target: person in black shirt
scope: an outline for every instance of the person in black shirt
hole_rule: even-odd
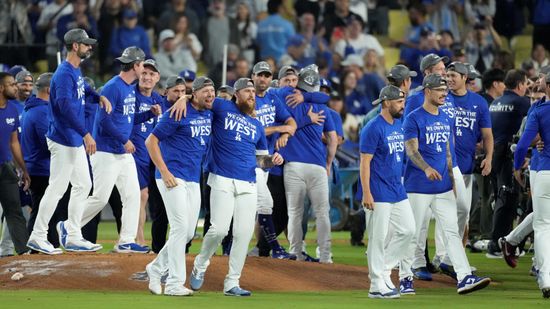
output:
[[[488,250],[487,257],[494,258],[500,258],[502,254],[498,245],[498,239],[503,236],[507,235],[511,230],[516,211],[518,193],[513,181],[512,170],[512,154],[510,150],[510,145],[521,124],[523,117],[527,115],[530,104],[529,99],[524,96],[528,86],[526,73],[521,70],[511,70],[506,74],[504,82],[506,89],[503,95],[495,99],[489,108],[492,122],[495,147],[493,159],[493,169],[491,174],[494,193],[496,197],[493,218],[493,222],[492,239],[488,246]]]

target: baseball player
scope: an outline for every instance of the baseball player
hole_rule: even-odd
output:
[[[292,116],[300,123],[309,118],[307,113],[311,110],[318,112],[322,111],[327,117],[322,125],[311,124],[304,126],[299,125],[295,135],[281,151],[285,159],[284,180],[288,209],[288,237],[290,245],[290,254],[296,255],[299,260],[305,260],[306,256],[302,252],[302,243],[303,237],[302,222],[304,211],[304,201],[307,193],[316,217],[317,241],[320,251],[320,263],[332,264],[330,232],[328,180],[338,141],[332,120],[327,105],[313,104],[307,101],[294,107],[287,106]],[[319,74],[313,70],[302,70],[299,74],[297,88],[304,92],[313,92],[320,88]],[[326,133],[328,149],[323,143],[322,138],[323,133]]]
[[[194,291],[200,289],[211,257],[228,231],[231,220],[233,218],[233,241],[229,258],[229,270],[224,282],[224,294],[230,296],[250,296],[252,292],[242,289],[239,285],[239,280],[246,257],[248,245],[253,233],[257,203],[256,175],[255,170],[258,161],[263,168],[273,164],[278,165],[283,163],[282,157],[277,152],[272,156],[267,156],[268,152],[267,142],[262,124],[254,118],[255,110],[255,89],[252,80],[244,77],[235,82],[235,102],[215,98],[212,109],[213,114],[211,142],[207,160],[208,164],[207,169],[210,173],[208,183],[211,188],[211,226],[204,237],[200,253],[196,256],[189,284]]]
[[[252,78],[255,87],[256,97],[256,117],[260,122],[264,128],[268,145],[269,154],[273,154],[276,148],[278,150],[286,145],[289,138],[294,135],[296,128],[296,123],[287,110],[286,107],[273,92],[267,91],[272,79],[272,74],[270,65],[266,61],[261,61],[254,65],[253,69]],[[273,207],[273,199],[267,185],[269,170],[265,170],[260,168],[256,168],[256,184],[258,191],[258,219],[260,230],[268,243],[272,251],[271,257],[281,259],[295,259],[295,256],[290,256],[278,242],[275,228],[272,217]]]
[[[28,233],[26,229],[24,216],[21,209],[18,184],[19,180],[15,167],[12,161],[13,159],[22,172],[22,181],[24,185],[24,189],[27,190],[31,181],[27,171],[18,138],[19,116],[15,103],[7,101],[15,98],[16,88],[16,83],[13,77],[7,73],[0,72],[0,202],[15,249],[18,254],[22,254],[28,251],[25,245],[28,239]],[[13,254],[11,251],[6,254]]]
[[[403,184],[401,180],[403,168],[404,150],[403,131],[400,119],[404,109],[405,93],[397,87],[390,85],[383,88],[376,103],[381,103],[381,110],[380,115],[374,118],[362,131],[360,135],[360,143],[361,155],[360,172],[363,195],[362,205],[367,209],[367,226],[369,238],[367,250],[367,254],[371,284],[368,297],[373,298],[398,298],[400,294],[391,281],[391,270],[406,254],[414,233],[415,224],[411,219],[413,215]],[[401,294],[413,294],[415,289],[401,284],[400,289]],[[390,224],[394,234],[387,248],[384,247]],[[404,281],[410,283],[413,279]]]
[[[457,163],[464,180],[465,189],[461,194],[457,194],[457,204],[464,207],[458,207],[458,229],[459,237],[463,237],[469,219],[472,197],[473,174],[477,141],[482,140],[485,153],[485,157],[481,163],[482,176],[490,176],[493,151],[493,139],[491,121],[487,103],[484,98],[466,89],[466,83],[469,71],[468,66],[460,62],[454,62],[448,65],[446,77],[449,89],[454,102],[454,134]],[[440,260],[439,267],[441,271],[454,277],[454,272],[445,258],[446,252],[441,229],[436,235],[436,260]]]
[[[49,184],[40,203],[36,220],[27,244],[29,248],[47,254],[58,254],[62,253],[61,249],[53,247],[47,240],[48,224],[57,206],[58,202],[64,194],[70,182],[72,186],[68,208],[68,219],[65,227],[74,237],[65,240],[62,245],[69,251],[98,251],[101,247],[83,239],[80,234],[80,221],[83,210],[83,205],[91,189],[91,182],[86,155],[96,153],[96,143],[91,134],[85,128],[84,110],[85,97],[89,95],[98,96],[84,81],[79,67],[82,61],[90,56],[92,47],[97,41],[89,37],[84,30],[77,28],[68,31],[64,36],[65,46],[68,52],[66,60],[59,65],[51,80],[49,112],[50,124],[46,138],[51,155]],[[111,112],[111,105],[107,97],[101,96],[96,100],[107,114]]]
[[[537,279],[539,287],[541,290],[544,298],[550,298],[550,248],[547,241],[550,230],[550,210],[548,201],[548,197],[550,186],[550,148],[545,147],[538,158],[538,162],[535,186],[533,193],[533,227],[535,234],[535,257],[539,269]],[[528,117],[524,132],[517,145],[514,155],[514,176],[519,183],[523,184],[522,168],[527,151],[529,146],[538,134],[545,145],[550,144],[550,104],[547,102],[536,105]],[[550,75],[547,75],[545,79],[546,85],[545,89],[548,97],[550,94]]]
[[[205,77],[199,77],[193,81],[193,96],[191,101],[187,103],[187,116],[178,122],[165,113],[151,134],[147,139],[146,144],[151,157],[157,168],[156,174],[157,184],[164,201],[170,226],[170,234],[167,242],[156,258],[145,268],[150,278],[149,289],[154,294],[161,294],[160,277],[168,268],[168,276],[164,291],[165,295],[187,296],[194,292],[184,286],[186,275],[185,244],[193,238],[199,214],[201,197],[199,184],[201,173],[201,164],[207,149],[211,130],[211,113],[208,109],[212,108],[212,103],[214,99],[214,86],[212,81]]]
[[[431,74],[425,77],[422,85],[425,99],[422,107],[415,110],[404,121],[405,148],[409,159],[406,164],[404,179],[404,183],[413,212],[416,225],[416,232],[408,253],[408,257],[404,259],[400,270],[405,273],[402,277],[412,279],[412,270],[407,264],[411,262],[417,248],[425,243],[425,239],[420,237],[421,226],[424,224],[427,210],[431,208],[436,220],[440,224],[445,235],[444,239],[448,254],[457,274],[457,292],[463,295],[486,287],[492,280],[473,275],[458,233],[456,202],[454,191],[455,189],[450,141],[452,134],[451,123],[447,115],[439,108],[445,104],[447,93],[447,83],[443,76],[436,74]]]
[[[140,212],[136,242],[141,245],[145,245],[144,228],[146,217],[146,208],[148,197],[148,187],[151,161],[145,145],[145,141],[153,129],[156,123],[156,118],[152,118],[144,122],[134,125],[130,138],[135,147],[135,151],[133,154],[137,169],[140,189]],[[165,100],[154,90],[155,85],[160,81],[160,74],[155,60],[149,58],[143,62],[143,70],[140,75],[138,83],[135,85],[136,105],[140,113],[149,111],[153,105],[160,105],[161,110],[165,110],[164,105]]]

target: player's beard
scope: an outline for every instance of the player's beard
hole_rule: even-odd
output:
[[[91,58],[92,51],[91,49],[86,52],[81,52],[80,49],[77,53],[77,54],[81,60],[84,60],[89,58],[90,56]]]
[[[255,102],[253,98],[252,99],[248,98],[248,99],[241,101],[238,102],[238,107],[241,112],[250,116],[255,117]]]

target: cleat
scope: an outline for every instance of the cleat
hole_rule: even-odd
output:
[[[118,244],[114,247],[113,251],[117,253],[135,253],[144,254],[149,252],[150,248],[146,246],[142,246],[136,243],[128,243],[124,244]]]
[[[400,298],[400,295],[397,289],[389,289],[385,291],[369,291],[368,296],[369,298],[380,299],[393,299]]]
[[[297,258],[296,256],[288,253],[283,247],[279,247],[278,249],[272,251],[272,258],[279,259],[292,260],[296,260]]]
[[[413,283],[413,279],[412,277],[408,277],[401,280],[400,281],[400,294],[403,295],[415,295],[415,291]]]
[[[193,295],[193,291],[183,286],[179,286],[173,287],[168,286],[165,288],[164,295],[171,296],[191,296]]]
[[[458,294],[466,294],[482,289],[486,287],[490,284],[491,280],[490,278],[480,277],[478,277],[474,275],[469,275],[465,277],[457,284],[457,290]]]
[[[152,267],[152,264],[147,264],[146,267],[146,272],[148,276],[149,280],[149,282],[148,287],[150,292],[155,295],[159,295],[162,294],[161,277],[161,276],[154,271]]]
[[[428,270],[426,267],[419,267],[421,268],[412,269],[413,274],[415,279],[426,281],[432,281],[432,275]]]
[[[103,247],[99,244],[95,244],[84,239],[80,239],[82,240],[71,241],[67,240],[65,246],[65,250],[71,252],[95,252],[102,249]]]
[[[244,297],[251,296],[251,292],[243,289],[238,286],[235,286],[229,290],[224,292],[224,295],[227,296],[233,296]]]
[[[190,278],[189,282],[192,290],[197,291],[201,288],[204,282],[204,278],[205,272],[200,272],[195,268],[193,268]]]
[[[498,242],[500,248],[502,252],[502,257],[503,255],[504,259],[508,266],[515,268],[517,265],[517,261],[518,257],[516,254],[517,247],[512,245],[508,242],[506,240],[504,237],[501,237]]]
[[[307,262],[313,262],[318,263],[320,259],[314,258],[306,253],[307,252],[302,252],[302,258],[300,260]]]
[[[65,248],[66,244],[67,236],[68,235],[67,230],[66,230],[64,225],[64,221],[59,221],[56,225],[56,229],[58,234],[59,242],[59,243],[61,246],[61,247]]]
[[[39,240],[29,239],[27,243],[27,247],[33,250],[46,254],[51,255],[56,255],[61,254],[64,252],[62,250],[58,248],[54,248],[52,244],[46,240]]]
[[[456,281],[457,279],[457,275],[455,271],[454,272],[454,267],[445,263],[440,263],[439,268],[440,272],[452,278]]]

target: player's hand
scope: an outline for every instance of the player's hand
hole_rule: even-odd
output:
[[[183,94],[169,109],[170,113],[170,117],[171,119],[174,115],[176,121],[180,121],[182,118],[186,117],[187,107],[187,96]]]
[[[134,144],[130,141],[132,140],[128,140],[124,146],[126,153],[134,153],[136,149],[135,148]]]
[[[365,208],[369,210],[374,210],[374,200],[372,194],[369,192],[363,194],[362,205]]]
[[[432,168],[433,167],[429,167],[424,171],[425,173],[427,178],[433,181],[436,180],[442,181],[442,177],[439,172]]]
[[[280,133],[287,133],[291,135],[292,136],[294,136],[296,129],[294,126],[287,125],[283,125],[279,127]]]
[[[324,114],[324,110],[319,111],[319,113],[317,113],[313,112],[313,106],[311,106],[307,114],[311,120],[312,123],[318,125],[322,125],[324,122],[326,117]]]
[[[284,162],[283,156],[276,152],[275,152],[272,157],[272,161],[274,165],[282,165]]]
[[[525,187],[525,184],[523,178],[523,174],[521,169],[517,170],[514,170],[513,175],[514,173],[514,177],[521,187]]]
[[[85,146],[86,153],[89,155],[93,155],[96,151],[96,143],[90,133],[87,133],[84,137],[83,139]]]
[[[295,107],[301,103],[304,102],[304,97],[299,89],[295,89],[293,94],[289,95],[285,98],[286,100],[287,105],[293,108],[294,107]]]
[[[162,109],[160,105],[158,104],[156,104],[151,106],[150,111],[156,116],[158,116],[162,114]]]
[[[277,140],[275,145],[275,149],[278,150],[279,150],[287,145],[289,137],[289,134],[281,134]]]
[[[112,111],[112,105],[108,99],[104,96],[100,96],[100,98],[99,102],[100,108],[105,109],[105,110],[109,115]]]
[[[161,172],[161,176],[164,183],[167,188],[173,188],[177,186],[178,185],[176,180],[177,179],[173,176],[174,175],[167,170],[165,172]]]
[[[541,140],[537,142],[536,147],[539,152],[542,152],[544,149],[544,142]]]
[[[21,179],[23,183],[23,190],[26,191],[29,189],[31,183],[31,179],[27,171],[23,171],[22,175],[22,179]]]
[[[481,166],[482,170],[481,174],[482,176],[486,176],[490,175],[492,168],[492,162],[486,158],[481,162],[480,168]]]

